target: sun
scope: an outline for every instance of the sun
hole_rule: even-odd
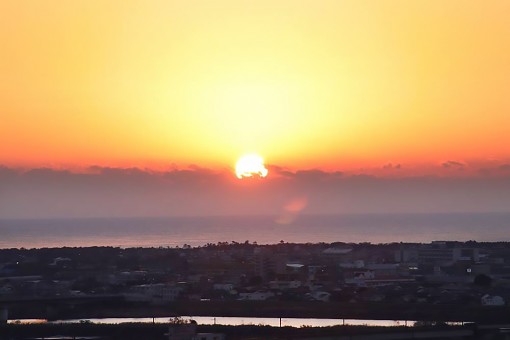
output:
[[[237,177],[240,179],[250,177],[256,177],[263,178],[267,176],[268,172],[264,165],[264,161],[262,157],[256,154],[248,154],[243,156],[237,161],[235,169]]]

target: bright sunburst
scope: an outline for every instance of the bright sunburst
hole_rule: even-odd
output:
[[[237,177],[240,179],[248,177],[253,177],[257,176],[262,178],[267,176],[268,172],[264,165],[264,161],[262,157],[256,154],[248,154],[243,156],[237,161],[235,169]]]

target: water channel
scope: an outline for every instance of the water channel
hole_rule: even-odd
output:
[[[303,318],[280,318],[248,317],[235,317],[191,316],[185,316],[180,318],[183,320],[195,320],[198,324],[219,325],[229,325],[233,326],[242,325],[260,325],[289,327],[324,327],[342,325],[352,325],[375,326],[391,327],[402,326],[412,326],[418,321],[414,320],[382,320],[360,319],[325,319]],[[70,323],[89,322],[99,324],[139,323],[167,323],[174,319],[173,317],[157,317],[155,318],[102,318],[80,319],[61,320],[49,321],[42,319],[31,319],[9,320],[8,323],[43,323],[47,322],[54,323]],[[462,325],[462,322],[448,322],[449,325]]]

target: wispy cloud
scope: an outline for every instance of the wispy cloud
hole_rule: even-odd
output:
[[[463,169],[465,166],[465,164],[457,161],[450,160],[443,163],[442,162],[442,167],[444,168],[448,168]]]

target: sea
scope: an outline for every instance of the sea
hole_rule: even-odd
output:
[[[100,246],[131,247],[163,247],[202,246],[209,243],[228,242],[246,242],[262,244],[272,244],[281,242],[298,243],[341,242],[354,243],[365,242],[376,243],[450,241],[465,241],[472,240],[480,242],[510,241],[510,213],[443,213],[441,214],[354,214],[332,215],[302,215],[283,219],[279,216],[227,216],[193,217],[95,218],[55,219],[0,219],[0,249],[13,248],[77,247]]]

